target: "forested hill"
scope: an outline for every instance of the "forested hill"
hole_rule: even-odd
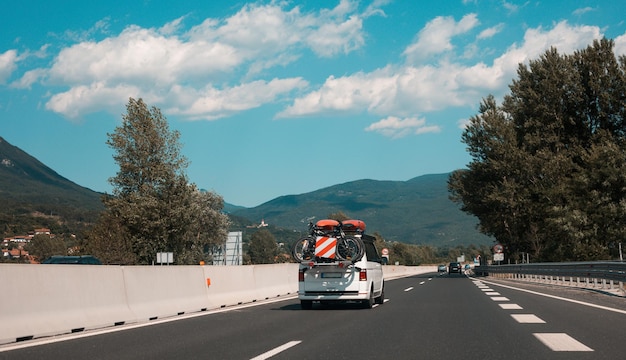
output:
[[[50,228],[58,233],[63,232],[69,227],[76,227],[78,223],[86,224],[96,220],[97,215],[103,208],[100,198],[101,194],[84,187],[78,185],[63,177],[39,161],[0,137],[0,202],[3,206],[0,210],[0,224],[4,235],[22,234],[33,230],[33,226],[42,226]],[[85,171],[89,171],[87,166]]]
[[[282,196],[254,208],[244,208],[226,204],[225,210],[236,216],[243,217],[248,224],[263,220],[271,225],[291,231],[306,231],[308,219],[320,219],[340,211],[352,217],[366,221],[368,233],[379,232],[386,240],[410,243],[443,246],[491,244],[492,239],[480,234],[476,229],[477,219],[460,211],[457,205],[448,199],[447,182],[448,174],[422,176],[406,181],[391,181],[359,180],[329,187],[305,194]],[[78,231],[91,225],[104,208],[100,199],[102,194],[73,183],[17,147],[13,146],[0,137],[0,202],[4,205],[0,211],[0,224],[4,236],[26,233],[36,227],[47,227],[58,233]]]
[[[417,177],[407,181],[391,181],[359,180],[329,187],[305,194],[283,196],[253,208],[235,210],[233,214],[258,222],[262,220],[266,223],[275,226],[305,232],[309,219],[314,221],[325,218],[332,213],[342,212],[350,217],[363,220],[366,224],[368,233],[379,232],[386,240],[417,244],[431,244],[437,246],[444,246],[492,244],[493,239],[482,234],[476,229],[477,219],[461,211],[458,206],[450,200],[447,185],[449,174],[436,174]]]

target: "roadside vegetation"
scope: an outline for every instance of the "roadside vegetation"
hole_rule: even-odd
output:
[[[612,40],[603,39],[571,55],[562,55],[552,48],[538,59],[519,66],[518,77],[510,86],[511,91],[498,106],[493,96],[486,97],[480,105],[479,113],[472,117],[462,136],[472,159],[467,169],[454,172],[449,179],[449,189],[453,198],[465,211],[479,218],[481,232],[494,237],[502,244],[508,257],[514,261],[529,253],[532,261],[561,261],[606,260],[619,258],[618,249],[626,234],[626,57],[615,58]]]

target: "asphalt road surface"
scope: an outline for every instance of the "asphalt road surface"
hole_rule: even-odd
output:
[[[543,286],[454,275],[425,274],[385,282],[386,303],[364,310],[357,304],[323,306],[315,303],[312,310],[301,310],[297,298],[292,297],[278,301],[240,306],[150,323],[126,326],[0,346],[0,359],[230,359],[511,359],[626,359],[626,299],[602,294]]]

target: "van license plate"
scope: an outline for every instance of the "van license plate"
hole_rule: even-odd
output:
[[[341,278],[341,273],[336,273],[333,272],[329,273],[322,273],[322,278]]]

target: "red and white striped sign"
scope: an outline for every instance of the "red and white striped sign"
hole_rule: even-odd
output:
[[[329,237],[318,236],[316,239],[315,252],[315,256],[318,257],[334,259],[336,250],[337,242],[337,238]]]

